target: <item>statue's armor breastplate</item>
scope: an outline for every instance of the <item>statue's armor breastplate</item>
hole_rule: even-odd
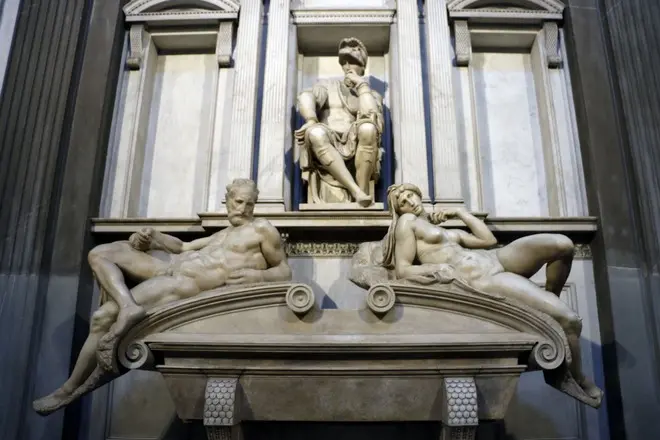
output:
[[[327,105],[328,109],[325,123],[336,131],[341,133],[345,133],[350,129],[351,125],[355,120],[359,104],[358,98],[352,95],[346,96],[342,94],[339,81],[334,81],[328,85],[328,94]]]

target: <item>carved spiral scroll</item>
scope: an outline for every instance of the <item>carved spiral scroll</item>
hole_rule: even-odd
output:
[[[147,344],[142,341],[133,341],[123,350],[119,350],[118,357],[122,365],[128,369],[148,369],[154,362],[153,355]]]
[[[380,316],[384,315],[393,308],[396,300],[396,296],[394,290],[388,284],[376,284],[369,289],[367,296],[367,306],[373,313]]]
[[[290,310],[291,310],[299,316],[303,316],[309,312],[314,306],[315,300],[313,292],[309,286],[302,284],[296,284],[289,288],[286,295],[286,303]]]
[[[530,363],[544,370],[553,370],[559,367],[563,362],[565,357],[563,344],[561,346],[551,341],[546,340],[538,343],[532,351],[530,358]]]

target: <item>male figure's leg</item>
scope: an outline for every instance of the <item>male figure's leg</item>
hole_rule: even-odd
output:
[[[131,294],[125,282],[124,272],[140,282],[152,278],[167,268],[166,263],[144,252],[136,250],[126,241],[121,241],[100,245],[91,250],[88,256],[88,261],[97,281],[102,289],[109,294],[118,306],[117,321],[115,327],[117,334],[121,334],[145,316],[145,309],[139,305]]]
[[[378,156],[378,139],[379,135],[378,130],[375,125],[369,122],[364,122],[358,128],[358,143],[355,157],[356,175],[356,183],[365,193],[369,194],[370,190],[370,182],[372,178]]]
[[[108,333],[119,316],[120,308],[113,302],[107,302],[92,315],[90,326],[90,332],[80,352],[73,370],[68,380],[58,389],[49,395],[37,400],[33,404],[34,409],[43,414],[47,414],[71,402],[71,395],[86,381],[97,365],[96,352],[101,338]],[[133,288],[130,293],[140,307],[153,307],[164,304],[200,293],[195,281],[187,277],[177,276],[158,276],[144,282]]]
[[[358,203],[365,206],[369,205],[371,200],[369,196],[360,188],[346,166],[344,160],[337,150],[333,147],[325,127],[320,125],[316,125],[308,129],[308,138],[315,156],[319,163],[340,183],[347,189]]]

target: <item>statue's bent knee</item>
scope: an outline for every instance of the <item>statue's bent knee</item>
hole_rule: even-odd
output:
[[[331,151],[334,147],[330,144],[328,135],[326,130],[323,126],[317,125],[310,128],[308,132],[308,136],[312,149],[317,160],[324,166],[328,166],[332,164],[335,159]]]
[[[119,242],[115,242],[98,245],[93,248],[88,254],[88,261],[92,266],[95,259],[102,258],[108,258],[111,254],[130,248],[130,243],[121,241]]]
[[[114,322],[116,318],[116,313],[103,309],[99,309],[93,313],[90,322],[90,331],[92,332],[107,331]]]
[[[577,335],[581,333],[583,325],[582,320],[579,315],[572,311],[569,311],[556,318],[557,320],[567,333],[571,333]]]
[[[575,247],[573,241],[565,235],[557,234],[555,237],[555,245],[558,251],[563,255],[573,255]]]
[[[378,137],[379,132],[376,126],[372,123],[368,122],[363,122],[365,123],[360,124],[357,130],[357,132],[359,143],[370,144],[376,144]]]
[[[319,125],[314,125],[307,130],[307,135],[309,140],[312,145],[319,145],[327,143],[329,141],[328,136],[326,130],[323,126]]]

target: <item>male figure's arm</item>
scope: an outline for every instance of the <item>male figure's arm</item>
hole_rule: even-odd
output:
[[[208,245],[213,239],[215,234],[211,236],[198,239],[188,242],[184,242],[176,237],[161,232],[150,228],[143,228],[142,230],[132,235],[130,240],[133,246],[137,249],[145,251],[150,250],[161,250],[173,254],[177,254],[191,250],[198,250]]]
[[[263,256],[266,261],[268,268],[264,270],[246,269],[241,269],[233,271],[230,275],[227,284],[244,284],[258,282],[268,282],[287,281],[291,279],[292,273],[283,248],[280,235],[276,228],[271,225],[267,220],[261,219],[255,219],[254,224],[256,231],[261,237],[260,247]]]
[[[310,89],[305,90],[298,95],[297,102],[298,111],[305,121],[305,123],[317,123],[318,121],[317,108],[323,107],[327,101],[328,93],[327,88],[324,84],[318,83]]]

